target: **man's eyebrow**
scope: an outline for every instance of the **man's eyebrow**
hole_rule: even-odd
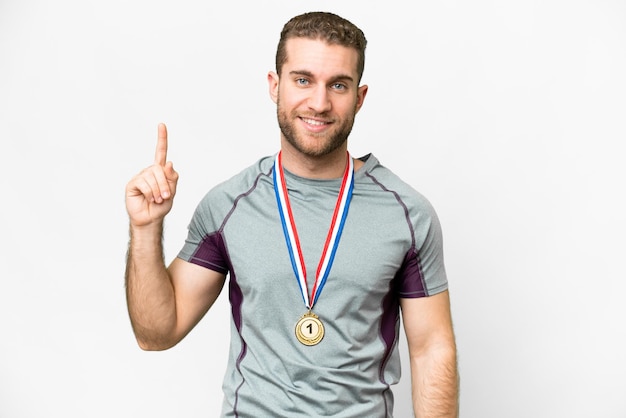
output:
[[[293,70],[288,73],[293,76],[305,76],[310,78],[314,78],[314,76],[310,71],[306,70]],[[335,81],[339,81],[343,80],[353,82],[354,78],[351,76],[347,74],[339,74],[332,78],[333,83]]]
[[[293,70],[288,73],[291,75],[299,75],[306,76],[312,78],[313,76],[314,75],[310,72],[306,70]]]

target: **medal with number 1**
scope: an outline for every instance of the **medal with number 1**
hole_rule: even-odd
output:
[[[335,208],[325,243],[316,273],[315,282],[309,299],[306,271],[302,252],[290,204],[286,183],[282,166],[281,151],[276,156],[274,167],[274,187],[278,206],[286,242],[295,276],[298,282],[305,305],[308,310],[298,321],[295,328],[296,338],[303,344],[309,346],[318,344],[323,338],[325,333],[324,326],[318,316],[311,312],[312,308],[320,295],[330,271],[338,245],[342,230],[346,219],[354,185],[354,170],[352,158],[347,153],[347,162]]]

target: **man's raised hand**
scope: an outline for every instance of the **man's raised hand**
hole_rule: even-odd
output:
[[[130,219],[131,225],[137,227],[145,226],[155,223],[160,223],[171,209],[178,179],[178,174],[173,168],[172,162],[167,162],[167,127],[163,124],[159,124],[154,164],[146,168],[132,178],[126,187],[126,206]]]

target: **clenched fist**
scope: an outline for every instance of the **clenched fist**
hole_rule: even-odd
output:
[[[126,187],[126,206],[130,219],[131,226],[140,227],[161,222],[171,209],[178,179],[178,173],[174,170],[172,162],[166,162],[168,144],[167,139],[167,127],[163,124],[159,124],[158,129],[157,143],[154,164],[146,168],[130,180]]]

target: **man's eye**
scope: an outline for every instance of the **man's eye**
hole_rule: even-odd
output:
[[[331,85],[332,88],[336,90],[345,90],[347,88],[346,85],[345,85],[341,83],[335,83]]]
[[[308,80],[304,78],[299,78],[295,80],[297,85],[306,85],[308,84]]]

